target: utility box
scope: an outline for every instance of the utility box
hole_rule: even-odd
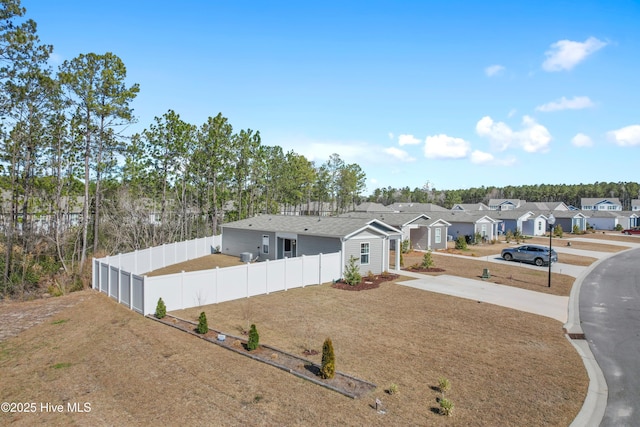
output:
[[[484,268],[483,271],[482,275],[482,279],[489,279],[491,276],[488,268]]]
[[[251,262],[252,258],[252,254],[249,252],[244,252],[240,254],[240,258],[241,262],[246,263],[247,263]]]

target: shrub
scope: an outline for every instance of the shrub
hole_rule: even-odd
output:
[[[438,381],[438,386],[440,391],[441,391],[443,398],[444,398],[445,393],[450,390],[451,386],[449,380],[445,378],[441,377]]]
[[[508,244],[513,238],[513,234],[511,230],[508,230],[505,235],[505,240]]]
[[[388,393],[391,395],[398,393],[398,385],[394,383],[393,383],[389,386],[388,391]]]
[[[165,318],[166,314],[166,306],[162,298],[159,298],[156,309],[155,313],[155,317],[159,319]]]
[[[335,356],[333,347],[332,342],[330,338],[326,338],[323,344],[322,357],[321,367],[320,374],[323,379],[330,379],[334,377],[335,373]]]
[[[358,258],[351,256],[347,265],[345,269],[344,275],[344,279],[346,283],[352,286],[360,283],[362,279],[357,262]]]
[[[259,335],[256,328],[255,324],[252,324],[249,331],[249,335],[247,345],[247,349],[250,351],[257,349],[259,345]]]
[[[424,255],[422,260],[421,267],[426,269],[433,268],[435,264],[433,260],[431,251],[429,249]]]
[[[572,229],[572,233],[575,234],[581,234],[581,232],[579,226],[576,224],[575,224]]]
[[[403,240],[401,244],[401,253],[408,253],[410,248],[410,240]]]
[[[478,244],[482,243],[482,234],[480,232],[476,232],[474,235],[474,244]]]
[[[466,239],[464,235],[459,235],[455,243],[455,248],[461,250],[467,250],[467,244]]]
[[[554,231],[554,235],[557,237],[562,238],[563,236],[563,230],[561,225],[559,224],[555,226]]]
[[[621,231],[623,230],[623,226],[621,224],[617,224],[615,228],[616,231]]]
[[[517,227],[515,231],[513,234],[513,238],[515,239],[516,243],[519,243],[524,240],[524,236],[522,234],[521,230],[518,228]]]
[[[199,317],[199,322],[196,331],[200,334],[206,334],[209,330],[206,316],[205,312],[201,312],[200,316]]]
[[[443,398],[439,400],[440,408],[440,414],[448,416],[452,416],[453,409],[454,405],[449,399]]]

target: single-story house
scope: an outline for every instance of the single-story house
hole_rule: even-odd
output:
[[[498,232],[498,223],[495,219],[493,211],[489,215],[479,211],[475,212],[457,211],[451,211],[444,213],[438,213],[436,217],[450,224],[448,230],[449,240],[456,240],[460,235],[469,236],[472,240],[478,232],[484,240],[491,241],[497,238]]]
[[[500,234],[505,234],[508,230],[513,233],[517,230],[526,235],[533,235],[534,229],[535,231],[538,227],[541,220],[546,226],[546,219],[540,215],[536,215],[531,211],[509,210],[504,210],[492,214],[491,218],[500,221],[498,228]]]
[[[556,220],[554,226],[561,225],[563,232],[571,233],[576,225],[580,233],[586,231],[586,227],[588,219],[586,215],[581,212],[574,211],[568,210],[570,211],[566,211],[552,212]]]
[[[221,253],[239,257],[244,253],[250,253],[253,260],[263,261],[326,253],[342,252],[343,271],[352,256],[357,258],[360,271],[363,275],[371,272],[375,274],[391,270],[391,265],[400,266],[399,251],[395,252],[395,262],[391,262],[390,258],[392,243],[399,244],[403,232],[380,220],[367,218],[353,218],[316,216],[260,215],[258,216],[221,225],[222,232]]]
[[[404,213],[398,212],[376,213],[353,212],[341,215],[341,217],[351,217],[377,219],[402,231],[402,240],[410,240],[410,249],[421,250],[433,250],[446,249],[447,243],[448,228],[451,224],[439,217],[434,217],[435,213],[425,214],[427,213]],[[394,241],[390,249],[395,250]]]
[[[597,230],[614,230],[619,225],[623,228],[629,228],[638,223],[638,215],[630,211],[598,211],[583,212],[587,218],[587,221],[590,226]]]

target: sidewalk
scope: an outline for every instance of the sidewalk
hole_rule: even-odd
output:
[[[573,336],[583,336],[579,314],[579,295],[582,282],[589,272],[603,260],[619,253],[578,250],[567,247],[560,247],[558,251],[597,258],[599,260],[587,267],[574,266],[567,264],[557,263],[552,265],[552,272],[570,275],[576,278],[569,297],[555,296],[493,283],[447,275],[431,276],[402,270],[401,274],[416,279],[398,283],[398,284],[428,291],[494,304],[556,319],[563,323],[565,331]],[[598,426],[603,418],[607,403],[608,389],[604,376],[592,353],[588,343],[585,339],[572,339],[566,336],[583,360],[589,379],[589,387],[582,407],[570,427]],[[640,247],[640,243],[633,243],[584,238],[573,238],[566,240],[586,241],[595,243],[626,246],[632,249]],[[489,262],[508,263],[497,255],[481,257]],[[534,268],[541,268],[520,263],[517,267]],[[439,255],[466,257],[461,255],[447,254]]]

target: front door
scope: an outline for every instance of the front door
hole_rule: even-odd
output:
[[[281,240],[282,244],[282,257],[285,258],[289,258],[296,257],[296,240],[294,239],[284,238]]]

